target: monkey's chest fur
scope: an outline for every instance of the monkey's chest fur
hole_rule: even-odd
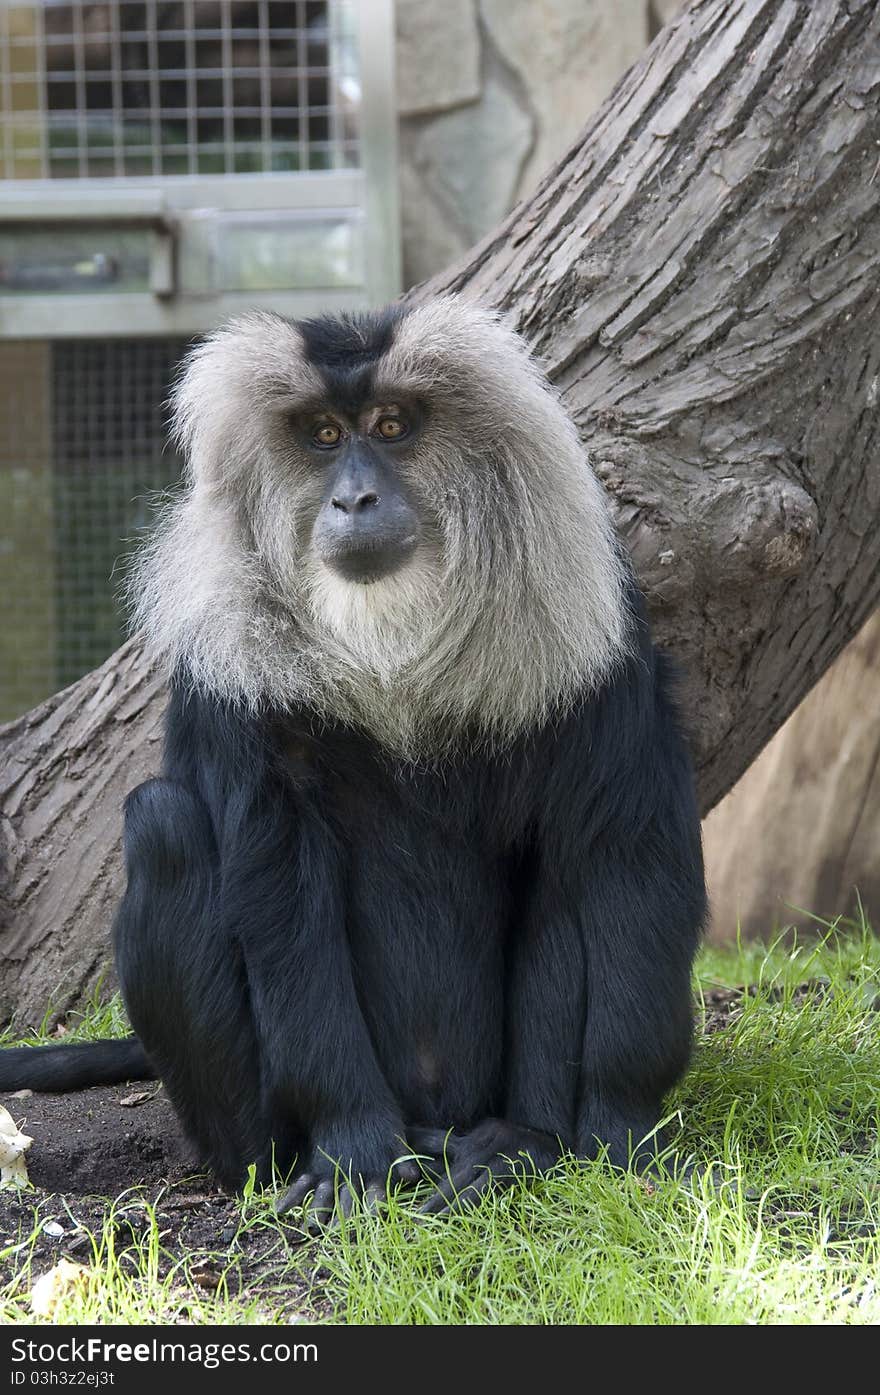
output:
[[[518,752],[499,762],[487,756],[460,757],[433,769],[402,765],[341,732],[317,737],[289,731],[284,741],[285,765],[304,809],[317,814],[329,827],[344,908],[345,926],[358,1001],[384,1074],[410,1120],[464,1125],[502,1107],[504,1089],[503,1066],[510,952],[518,933],[518,914],[527,891],[529,787],[535,786],[531,761]]]

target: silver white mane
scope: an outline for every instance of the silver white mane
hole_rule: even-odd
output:
[[[426,519],[425,540],[401,572],[370,585],[345,581],[326,570],[310,547],[310,529],[317,503],[314,465],[304,460],[288,426],[296,407],[327,395],[295,324],[270,314],[247,314],[209,336],[190,356],[175,396],[176,431],[186,455],[185,488],[132,568],[128,589],[134,617],[156,659],[205,692],[254,712],[302,707],[364,728],[393,752],[410,759],[436,755],[467,734],[500,747],[603,684],[627,652],[632,621],[625,601],[626,573],[603,493],[571,422],[519,337],[489,311],[446,296],[404,312],[374,372],[378,401],[406,393],[427,403],[430,418],[405,467],[407,487]]]

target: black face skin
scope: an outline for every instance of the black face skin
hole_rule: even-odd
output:
[[[323,380],[325,391],[321,404],[294,423],[302,444],[313,453],[316,467],[326,472],[326,490],[313,530],[313,543],[320,557],[340,576],[366,584],[397,571],[415,551],[420,533],[418,513],[402,479],[400,467],[422,428],[425,413],[418,403],[381,401],[376,382],[376,368],[391,346],[397,325],[404,312],[399,305],[357,316],[322,317],[298,322],[309,362]],[[325,425],[339,429],[339,440],[321,439]],[[399,422],[401,430],[385,428],[386,421]]]
[[[401,476],[400,463],[420,430],[420,414],[414,406],[366,404],[353,411],[323,409],[306,415],[297,422],[297,431],[318,468],[325,472],[326,488],[311,534],[316,552],[333,571],[351,582],[370,583],[395,572],[411,557],[419,542],[420,526],[417,511]]]

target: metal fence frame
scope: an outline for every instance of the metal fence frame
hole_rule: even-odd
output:
[[[180,335],[203,331],[242,308],[261,307],[292,315],[390,301],[400,292],[400,267],[396,127],[393,69],[394,41],[393,0],[354,0],[360,83],[360,168],[308,172],[18,180],[0,181],[0,231],[53,230],[61,240],[66,232],[120,228],[141,230],[149,247],[150,290],[136,292],[0,294],[0,338],[12,339]],[[188,290],[180,270],[197,255],[207,210],[222,215],[271,214],[346,219],[363,228],[363,276],[346,286],[323,285],[266,291]]]

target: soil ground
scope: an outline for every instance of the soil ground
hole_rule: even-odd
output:
[[[62,1257],[88,1264],[92,1256],[92,1236],[100,1236],[108,1210],[108,1198],[119,1198],[115,1211],[117,1251],[134,1244],[150,1223],[144,1200],[155,1205],[161,1229],[162,1268],[166,1269],[185,1258],[192,1281],[208,1293],[217,1289],[220,1273],[235,1261],[225,1283],[242,1297],[270,1298],[274,1310],[278,1305],[277,1276],[290,1255],[274,1227],[241,1226],[239,1202],[198,1169],[161,1086],[151,1081],[58,1094],[0,1094],[0,1101],[23,1132],[34,1137],[27,1158],[28,1175],[36,1191],[0,1190],[0,1250],[27,1237],[33,1229],[33,1208],[38,1205],[42,1226],[33,1251],[33,1275],[49,1270]],[[291,1283],[289,1267],[284,1278],[284,1305],[291,1318],[317,1319],[322,1309],[319,1293]],[[8,1281],[14,1269],[0,1262],[0,1281]],[[297,1243],[297,1232],[291,1229],[289,1243]]]

